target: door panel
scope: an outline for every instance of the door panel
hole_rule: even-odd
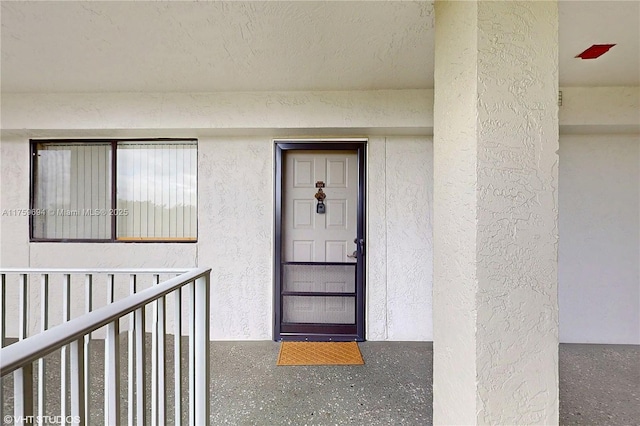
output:
[[[343,230],[349,231],[347,218],[349,205],[347,200],[335,200],[325,200],[326,207],[326,228],[329,229],[338,231]]]
[[[304,262],[356,262],[346,256],[355,250],[354,240],[357,236],[358,161],[356,152],[352,151],[341,152],[337,151],[294,151],[286,153],[283,186],[283,229],[284,261]],[[319,181],[324,182],[326,213],[322,214],[316,213],[315,184]]]
[[[280,207],[276,230],[280,237],[278,246],[281,251],[277,257],[279,276],[277,280],[276,323],[276,338],[327,340],[362,340],[364,333],[364,273],[364,255],[354,242],[356,238],[361,239],[364,227],[363,176],[364,144],[351,144],[355,148],[326,150],[288,149],[280,152],[277,162],[280,189],[276,191]],[[317,213],[316,182],[323,182],[325,213]]]

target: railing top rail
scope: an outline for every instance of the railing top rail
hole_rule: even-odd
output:
[[[181,275],[167,280],[159,284],[134,294],[76,318],[68,322],[63,323],[43,332],[3,348],[0,360],[0,376],[3,376],[15,370],[28,362],[32,362],[91,332],[160,298],[203,276],[209,276],[211,268],[195,268]]]
[[[0,274],[71,274],[159,274],[184,273],[193,269],[188,267],[184,268],[32,268],[27,267],[23,268],[0,268]]]

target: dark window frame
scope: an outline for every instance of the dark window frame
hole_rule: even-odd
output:
[[[196,143],[196,178],[198,173],[197,163],[198,153],[198,139],[194,138],[124,138],[88,139],[84,138],[78,139],[62,138],[60,139],[30,139],[30,159],[29,208],[32,212],[36,207],[37,157],[37,148],[39,144],[56,143],[83,144],[98,143],[111,143],[111,180],[110,184],[111,202],[110,209],[117,210],[117,146],[119,142],[183,142],[187,141]],[[72,238],[40,238],[34,237],[34,215],[29,214],[29,242],[36,242],[93,243],[140,243],[144,244],[155,243],[166,243],[189,244],[198,242],[199,216],[196,210],[196,237],[192,239],[175,239],[167,238],[131,240],[117,239],[117,215],[110,215],[111,227],[110,238],[104,239],[88,238],[84,239]],[[198,192],[198,179],[196,179],[196,201]]]

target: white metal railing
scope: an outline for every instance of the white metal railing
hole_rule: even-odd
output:
[[[174,359],[173,424],[181,424],[183,408],[181,380],[183,369],[181,336],[183,325],[183,288],[188,288],[188,358],[189,388],[188,419],[190,424],[207,424],[209,416],[209,356],[210,268],[186,269],[1,269],[0,338],[3,347],[0,352],[0,375],[3,379],[13,372],[13,419],[18,423],[51,416],[46,407],[46,396],[52,385],[47,381],[45,356],[60,349],[60,414],[53,414],[77,424],[87,424],[91,405],[90,395],[97,391],[90,387],[91,368],[89,355],[93,332],[106,326],[104,357],[104,424],[121,424],[120,347],[120,320],[129,314],[127,374],[128,381],[127,404],[127,424],[145,425],[147,416],[145,405],[147,394],[145,379],[147,373],[145,339],[145,311],[149,304],[153,306],[151,356],[151,403],[150,424],[159,425],[167,423],[167,368],[166,364],[167,314],[167,297],[170,293],[173,300]],[[7,277],[11,274],[18,274],[18,342],[5,346],[7,326]],[[40,276],[40,332],[28,338],[29,300],[29,284],[34,274]],[[49,301],[50,277],[54,274],[62,274],[62,322],[49,329]],[[71,320],[71,275],[84,275],[85,313]],[[105,306],[93,310],[95,275],[105,275],[107,299]],[[119,300],[115,299],[117,275],[128,275],[129,295]],[[152,274],[153,286],[143,290],[138,289],[139,274]],[[4,386],[0,382],[0,411],[5,403]],[[33,363],[37,363],[37,393],[34,388]],[[161,274],[179,275],[160,283]],[[0,412],[4,421],[10,418],[4,413]]]

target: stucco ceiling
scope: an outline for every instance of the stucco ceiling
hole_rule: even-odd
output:
[[[560,1],[559,46],[559,63],[560,85],[565,86],[640,86],[640,0],[628,1]],[[610,51],[598,59],[584,60],[574,57],[593,44],[617,44]]]
[[[434,15],[432,1],[345,1],[181,2],[2,1],[1,20],[1,85],[3,92],[174,92],[400,89],[433,87]],[[640,1],[603,2],[581,1],[562,1],[560,5],[560,79],[563,86],[640,85]],[[573,57],[594,43],[618,43],[609,53],[597,60],[585,61]]]

